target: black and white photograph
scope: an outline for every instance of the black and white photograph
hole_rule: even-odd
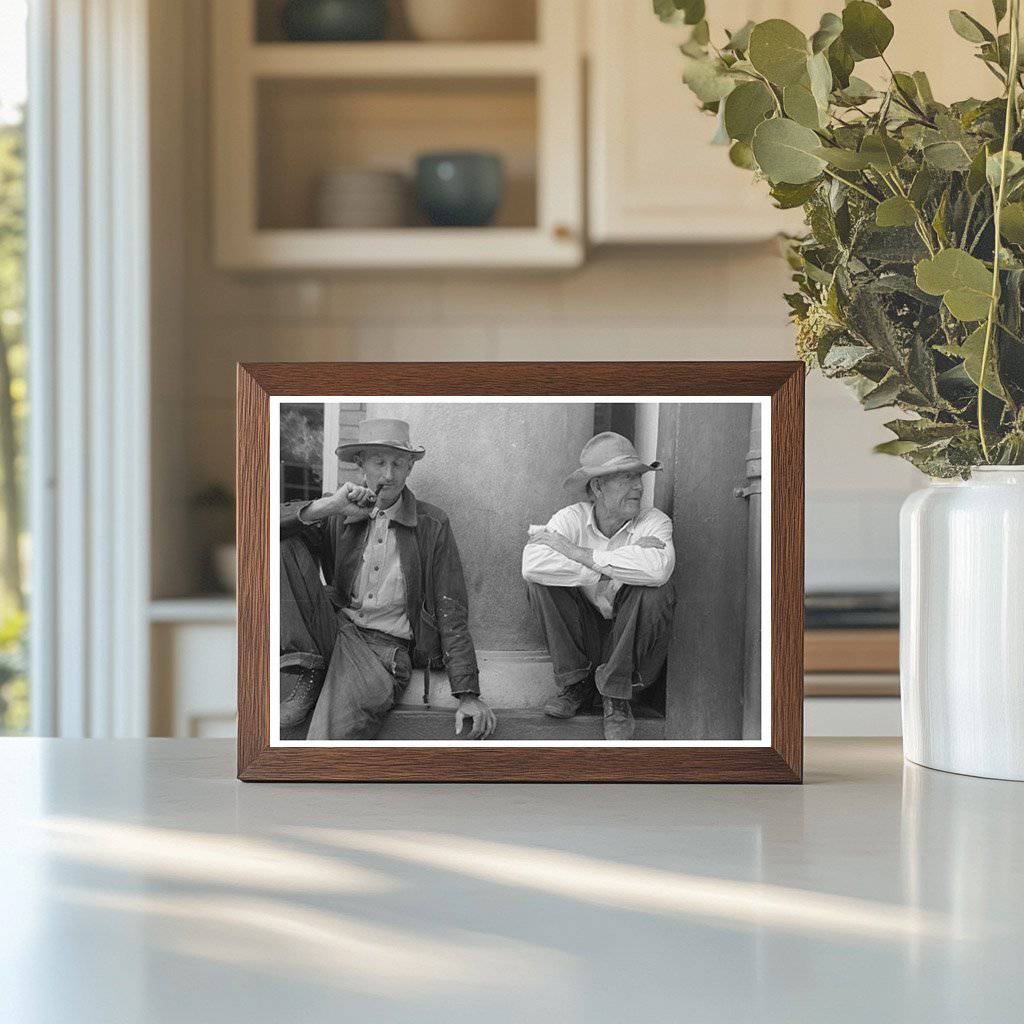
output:
[[[279,660],[271,663],[271,745],[534,745],[765,746],[770,739],[770,612],[763,580],[769,578],[770,465],[760,439],[770,437],[770,403],[765,397],[434,397],[275,397],[270,406],[270,625]]]

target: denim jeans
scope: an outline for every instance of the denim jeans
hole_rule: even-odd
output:
[[[616,594],[611,621],[605,620],[579,588],[547,586],[528,582],[528,599],[539,619],[553,664],[556,687],[559,693],[593,676],[597,690],[604,696],[627,699],[655,682],[666,660],[671,631],[675,596],[674,585],[670,581],[660,587],[623,585]]]
[[[281,600],[280,625],[282,670],[309,669],[324,679],[311,718],[282,739],[375,739],[386,717],[411,676],[410,642],[375,630],[361,628],[333,606],[327,588],[321,583],[316,560],[300,538],[289,538],[281,541]]]

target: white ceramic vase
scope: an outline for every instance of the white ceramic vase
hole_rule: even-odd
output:
[[[985,467],[975,469],[970,480],[936,481],[909,496],[901,511],[901,594],[900,661],[904,753],[909,760],[925,766],[955,773],[1024,781],[1024,467]]]

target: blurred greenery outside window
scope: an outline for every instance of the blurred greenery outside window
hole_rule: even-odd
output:
[[[0,0],[0,734],[21,734],[29,729],[29,687],[27,667],[27,599],[25,587],[29,542],[24,513],[25,477],[25,438],[27,426],[27,353],[24,334],[26,229],[25,210],[25,107],[26,6],[23,0]]]

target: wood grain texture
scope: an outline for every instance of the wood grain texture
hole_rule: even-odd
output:
[[[622,363],[303,363],[241,364],[238,369],[237,516],[239,554],[238,615],[238,778],[247,781],[740,782],[800,782],[802,777],[803,621],[803,430],[804,368],[800,362],[650,362]],[[772,638],[772,734],[770,747],[487,747],[470,744],[456,747],[271,747],[269,737],[269,672],[272,664],[269,631],[269,396],[276,395],[336,396],[343,395],[546,395],[771,396],[772,415]]]

